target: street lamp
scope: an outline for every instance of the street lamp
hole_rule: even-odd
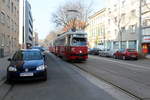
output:
[[[77,17],[76,15],[75,17],[73,16],[75,18],[71,18],[73,19],[73,24],[72,31],[76,31],[76,27],[75,24]],[[81,13],[77,10],[73,9],[72,9],[71,10],[67,10],[67,12]]]
[[[74,12],[79,13],[79,11],[77,10],[66,10],[69,12]]]
[[[142,1],[144,0],[139,0],[139,25],[138,38],[139,42],[138,40],[138,50],[141,55],[142,53]]]

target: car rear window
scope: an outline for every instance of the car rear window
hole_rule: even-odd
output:
[[[128,52],[136,52],[136,49],[127,49]]]

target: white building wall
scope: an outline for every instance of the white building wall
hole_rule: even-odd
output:
[[[108,36],[108,40],[111,40],[113,42],[119,42],[119,48],[120,48],[125,45],[127,49],[128,46],[129,48],[129,44],[133,41],[137,41],[138,39],[138,19],[139,15],[138,14],[139,2],[136,0],[107,0],[107,13],[109,17],[108,16],[108,20],[107,24],[108,23],[106,27],[107,32],[112,32],[109,34],[111,34],[109,38]],[[120,30],[123,28],[124,28],[124,31]],[[122,31],[123,32],[120,32],[118,31]],[[135,47],[137,48],[136,45]]]
[[[28,1],[26,0],[20,0],[20,5],[19,10],[20,8],[19,24],[20,24],[19,27],[19,43],[21,47],[22,48],[26,48],[28,43],[32,44],[34,42],[32,41],[33,39],[33,25],[32,14],[31,16],[28,14],[31,14],[31,7]],[[29,22],[30,21],[32,25],[32,28]],[[29,39],[29,37],[32,38],[32,40]],[[29,29],[32,31],[31,33],[29,30]]]

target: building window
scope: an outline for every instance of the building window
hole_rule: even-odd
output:
[[[4,48],[5,44],[5,34],[3,34],[2,38],[3,36],[2,41],[2,45]]]
[[[13,14],[14,9],[14,5],[12,1],[11,6],[11,11]]]
[[[131,13],[132,16],[136,16],[136,10],[132,10]]]
[[[1,49],[2,39],[2,34],[0,32],[0,47]]]
[[[119,49],[119,42],[115,42],[113,43],[114,47],[113,45],[114,49]]]
[[[29,35],[29,40],[32,41],[33,40]]]
[[[125,7],[125,0],[123,0],[122,3],[122,7]]]
[[[1,0],[4,2],[5,4],[5,0]]]
[[[5,24],[5,15],[2,11],[0,14],[0,23]]]
[[[18,8],[14,7],[14,11],[15,17],[17,14],[17,9]]]
[[[136,32],[136,25],[130,25],[129,28],[130,32],[132,33]]]
[[[125,27],[121,27],[121,32],[125,33],[126,31]]]
[[[10,20],[10,18],[11,17],[7,16],[7,22],[6,20],[7,24],[7,27],[10,28],[10,22],[9,24]]]
[[[118,33],[116,29],[115,30],[115,35],[117,35],[117,33]]]
[[[7,48],[9,45],[9,38],[10,38],[8,34],[6,41]]]
[[[14,27],[13,20],[11,20],[11,29],[13,33],[14,31]]]
[[[117,17],[114,17],[114,20],[116,24],[117,22]]]
[[[121,15],[121,19],[120,19],[124,24],[125,20],[125,15],[127,14],[123,13]]]
[[[124,49],[128,46],[127,45],[126,41],[122,41],[121,45],[122,49]]]
[[[108,24],[110,24],[110,19],[108,19]]]
[[[136,48],[136,40],[131,40],[133,41],[129,41],[129,48],[137,49]]]
[[[145,19],[143,22],[143,26],[150,26],[150,19]]]
[[[7,7],[10,8],[10,0],[7,0]]]

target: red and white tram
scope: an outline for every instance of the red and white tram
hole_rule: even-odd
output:
[[[74,60],[78,60],[82,61],[80,60],[84,61],[88,59],[88,53],[87,38],[87,34],[83,32],[66,32],[64,33],[57,37],[57,38],[54,42],[52,49],[51,49],[53,53],[57,55],[58,56],[62,57],[63,59],[71,61]]]

